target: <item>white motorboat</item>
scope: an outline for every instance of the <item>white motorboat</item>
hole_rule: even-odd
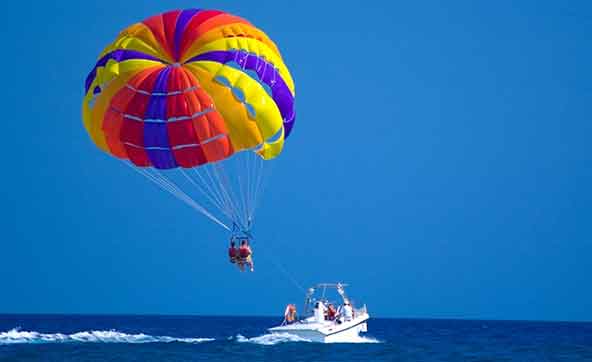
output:
[[[365,305],[355,309],[351,299],[346,296],[345,288],[348,284],[334,283],[321,283],[309,289],[305,300],[303,318],[291,321],[286,317],[280,326],[273,327],[268,329],[271,333],[288,333],[310,341],[323,343],[340,342],[352,342],[359,338],[361,332],[367,332],[367,322],[369,315]],[[340,300],[336,303],[329,300],[327,292],[336,291]],[[326,312],[328,305],[339,306],[334,314]]]

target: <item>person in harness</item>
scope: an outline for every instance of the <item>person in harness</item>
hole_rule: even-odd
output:
[[[246,264],[249,268],[252,273],[254,270],[254,266],[252,258],[252,251],[249,245],[248,240],[249,239],[244,239],[241,241],[241,245],[239,249],[239,259],[240,257],[239,266],[241,267],[241,271],[244,271],[244,265]]]
[[[228,254],[230,263],[235,264],[237,264],[239,251],[235,243],[234,238],[231,238],[230,245],[228,250]]]

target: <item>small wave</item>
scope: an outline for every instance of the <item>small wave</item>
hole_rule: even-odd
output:
[[[243,336],[239,334],[236,336],[235,340],[240,343],[249,343],[263,345],[273,345],[281,343],[298,342],[312,342],[311,340],[300,337],[299,336],[287,333],[271,333],[255,337],[249,338]],[[334,340],[328,343],[382,343],[381,341],[369,336],[359,336],[355,337],[349,336],[347,338]],[[229,340],[234,338],[229,337]]]
[[[152,336],[141,333],[137,334],[126,334],[115,330],[103,331],[91,330],[93,331],[83,331],[71,334],[53,333],[42,333],[34,331],[21,331],[18,327],[5,332],[0,332],[0,345],[13,344],[38,343],[88,343],[167,343],[175,342],[190,343],[199,343],[213,341],[213,338],[179,338],[167,336]]]
[[[379,340],[369,336],[361,336],[353,337],[349,336],[347,339],[334,341],[328,343],[370,343],[368,344],[377,343],[383,343],[383,342]]]
[[[265,334],[260,336],[249,338],[243,336],[239,334],[236,337],[236,341],[240,343],[250,343],[262,345],[274,345],[279,343],[296,342],[311,342],[310,340],[294,335],[287,333],[273,333],[269,334]]]

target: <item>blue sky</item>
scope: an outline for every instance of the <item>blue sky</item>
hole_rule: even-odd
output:
[[[592,152],[589,141],[592,134],[592,54],[589,43],[592,32],[592,6],[586,2],[412,2],[335,2],[142,1],[96,2],[39,2],[23,13],[18,3],[9,3],[1,30],[5,34],[4,85],[0,90],[4,112],[4,160],[1,193],[0,312],[247,314],[280,314],[286,302],[301,302],[302,294],[268,259],[272,254],[301,285],[337,280],[352,282],[352,293],[367,303],[373,316],[396,317],[592,320],[590,277],[592,270]],[[96,148],[84,132],[80,116],[83,83],[99,52],[127,25],[164,10],[195,7],[223,9],[249,19],[276,40],[297,84],[297,123],[282,155],[277,161],[257,215],[256,273],[240,274],[226,262],[226,232]]]

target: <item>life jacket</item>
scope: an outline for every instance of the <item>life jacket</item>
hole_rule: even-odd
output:
[[[336,310],[332,307],[329,307],[327,311],[327,315],[330,319],[334,318],[336,314]]]
[[[230,258],[235,258],[237,253],[237,252],[236,248],[232,247],[231,246],[228,250],[228,254]]]
[[[245,258],[249,256],[251,253],[248,247],[242,247],[242,245],[239,249],[239,255],[241,258]]]
[[[295,321],[296,311],[295,305],[289,304],[286,309],[285,318],[287,322],[291,322]]]

